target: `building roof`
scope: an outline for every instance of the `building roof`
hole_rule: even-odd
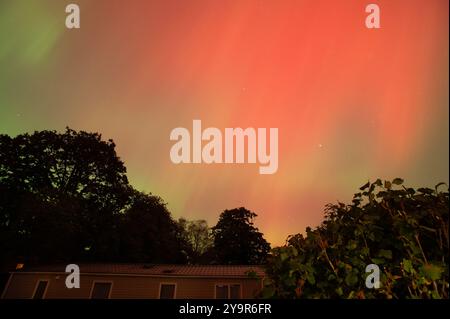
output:
[[[80,273],[113,274],[127,274],[156,276],[205,277],[245,277],[254,276],[263,277],[265,274],[263,267],[258,265],[192,265],[148,264],[100,263],[93,263],[89,264],[79,263]],[[60,264],[58,265],[50,265],[30,266],[24,265],[24,267],[16,272],[46,272],[65,273],[66,264]]]

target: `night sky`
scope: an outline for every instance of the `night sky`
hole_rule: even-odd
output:
[[[306,226],[317,226],[322,219],[325,203],[348,200],[367,179],[403,177],[410,186],[429,186],[449,181],[449,86],[448,0],[335,1],[305,0],[180,1],[50,0],[1,0],[0,5],[0,133],[12,135],[46,129],[63,131],[65,127],[102,133],[104,139],[112,138],[116,142],[118,154],[125,163],[131,184],[138,189],[163,197],[175,218],[205,219],[213,226],[224,209],[244,206],[258,214],[256,224],[272,244],[282,244],[287,235],[304,231]],[[279,169],[274,175],[260,175],[256,164],[193,164],[175,165],[170,161],[169,152],[174,143],[168,139],[174,127],[185,127],[191,130],[193,119],[201,119],[203,127],[279,128]],[[365,24],[365,6],[371,2],[379,4],[381,11],[381,29],[366,29]],[[81,28],[69,30],[65,26],[65,5],[76,2],[81,8]]]

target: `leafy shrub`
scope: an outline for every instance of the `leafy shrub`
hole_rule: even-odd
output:
[[[437,185],[435,189],[423,188],[416,189],[404,187],[402,179],[396,178],[392,182],[377,180],[373,183],[368,183],[360,188],[361,192],[355,194],[351,204],[327,204],[325,220],[317,229],[306,228],[306,236],[299,234],[289,237],[285,246],[273,249],[269,258],[266,271],[268,275],[262,294],[264,298],[448,298],[449,206],[449,197],[448,188],[445,192],[438,190],[443,183]],[[365,282],[368,275],[365,271],[367,264],[377,264],[380,269],[380,287],[376,289],[367,289]]]

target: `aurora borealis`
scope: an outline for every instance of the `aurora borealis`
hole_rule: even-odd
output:
[[[159,195],[166,201],[173,216],[207,220],[212,226],[224,209],[244,206],[258,214],[256,224],[272,244],[282,244],[287,235],[304,231],[305,227],[318,225],[322,219],[324,205],[330,202],[348,201],[356,190],[369,179],[403,177],[409,186],[430,186],[449,181],[449,91],[448,0],[331,1],[317,0],[244,0],[240,1],[176,0],[145,1],[91,0],[64,1],[42,0],[1,0],[0,5],[0,133],[12,135],[46,129],[62,131],[67,126],[73,129],[100,132],[105,139],[113,139],[117,145],[117,152],[127,167],[129,180],[137,189]],[[177,165],[170,162],[169,153],[172,144],[168,136],[174,127],[191,127],[193,119],[200,119],[205,127],[275,127],[279,129],[279,166],[275,175],[259,175],[254,166],[246,164],[232,165],[216,164]],[[381,8],[381,30],[364,28],[365,4],[376,2]],[[81,8],[81,29],[65,29],[65,5],[76,2]]]

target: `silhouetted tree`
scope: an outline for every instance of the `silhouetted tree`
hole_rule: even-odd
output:
[[[128,183],[126,175],[126,168],[115,152],[115,145],[112,140],[103,141],[98,133],[77,132],[68,128],[62,134],[52,131],[44,131],[19,135],[13,138],[6,135],[0,135],[0,252],[0,267],[20,261],[31,262],[81,261],[88,260],[102,261],[117,260],[155,261],[175,262],[183,260],[183,243],[177,223],[173,220],[160,198],[136,192]],[[122,247],[130,247],[129,251]]]
[[[101,140],[101,135],[96,133],[77,132],[68,128],[63,135],[53,131],[43,131],[32,134],[23,134],[13,138],[0,134],[0,188],[2,193],[0,203],[0,244],[4,255],[2,263],[9,259],[21,258],[28,261],[43,261],[82,257],[88,249],[94,248],[98,256],[111,256],[112,241],[114,238],[115,216],[122,211],[127,200],[129,187],[125,167],[115,153],[115,144],[110,140],[106,142]]]
[[[263,263],[270,247],[251,220],[257,215],[243,208],[223,212],[217,225],[213,228],[214,244],[212,248],[212,233],[205,221],[174,221],[161,198],[136,191],[129,185],[126,175],[126,168],[115,152],[115,143],[111,140],[103,141],[98,133],[77,132],[68,128],[61,134],[51,130],[19,135],[13,138],[7,135],[0,135],[0,268],[20,261],[26,262],[129,261],[142,262],[199,263],[252,264]]]
[[[213,227],[214,245],[214,250],[216,258],[216,262],[222,264],[260,264],[265,262],[268,253],[270,249],[269,243],[264,239],[263,235],[253,224],[253,219],[258,216],[254,213],[242,207],[230,210],[226,210],[221,214],[217,225]]]
[[[213,260],[210,256],[209,252],[212,247],[213,243],[212,233],[210,228],[205,220],[199,220],[189,221],[181,217],[178,222],[183,231],[183,236],[185,240],[189,245],[189,262],[194,264],[199,263],[209,263]]]
[[[130,206],[122,217],[121,240],[121,255],[126,256],[125,261],[147,262],[162,263],[186,263],[188,252],[190,246],[184,237],[183,230],[172,218],[164,203],[160,197],[150,195],[134,191],[131,200]]]

